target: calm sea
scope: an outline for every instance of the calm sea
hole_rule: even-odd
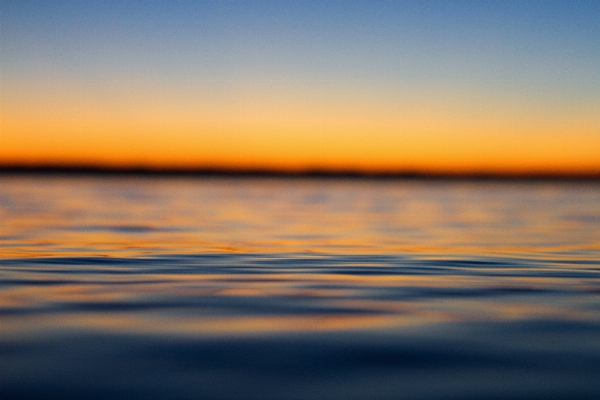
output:
[[[600,399],[600,183],[319,180],[23,176],[0,176],[0,399],[164,398],[198,399]]]

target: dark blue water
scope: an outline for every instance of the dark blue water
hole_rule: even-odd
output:
[[[380,182],[358,181],[4,177],[0,179],[0,398],[13,398],[340,399],[595,399],[600,397],[600,185],[568,183]]]

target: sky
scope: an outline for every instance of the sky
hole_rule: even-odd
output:
[[[119,167],[236,168],[291,170],[320,169],[328,170],[527,173],[534,172],[600,172],[600,1],[501,1],[171,1],[1,1],[0,8],[0,164],[59,164]]]

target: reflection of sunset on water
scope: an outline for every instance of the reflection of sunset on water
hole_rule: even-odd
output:
[[[451,182],[369,181],[338,180],[326,183],[318,180],[251,179],[247,180],[132,178],[86,180],[58,178],[21,180],[4,178],[4,191],[16,204],[3,217],[3,229],[8,238],[27,235],[27,241],[14,240],[5,250],[7,255],[65,255],[88,254],[91,248],[106,256],[209,252],[260,253],[306,253],[317,252],[363,254],[398,252],[437,254],[505,254],[563,252],[595,249],[600,241],[597,230],[598,197],[595,185],[552,184]]]
[[[593,310],[594,262],[600,243],[596,222],[600,203],[597,185],[451,182],[426,183],[403,181],[212,179],[55,178],[50,180],[32,177],[27,179],[4,178],[3,238],[6,260],[3,271],[6,280],[17,283],[1,290],[0,305],[8,314],[2,328],[6,333],[39,332],[58,326],[81,329],[191,335],[258,334],[289,332],[417,329],[430,324],[558,318],[562,319],[593,320],[598,316]],[[547,296],[561,298],[560,302],[549,302]]]
[[[4,383],[19,395],[46,391],[29,383],[55,381],[57,393],[87,397],[99,386],[121,399],[124,393],[161,393],[166,388],[193,393],[182,398],[250,399],[281,386],[285,392],[273,398],[287,399],[290,390],[304,398],[316,384],[332,385],[331,399],[344,399],[349,387],[358,399],[370,399],[377,388],[386,388],[384,399],[394,399],[409,388],[418,400],[431,398],[423,393],[449,375],[454,376],[438,390],[440,394],[456,382],[489,391],[513,389],[504,385],[505,376],[536,394],[543,393],[549,380],[559,388],[573,385],[594,394],[600,357],[597,338],[598,326],[599,186],[592,182],[509,182],[324,179],[243,179],[33,176],[1,177],[0,215],[2,219],[0,277],[0,392]],[[543,378],[543,385],[522,372],[522,364]],[[83,390],[64,374],[84,382]],[[252,377],[252,390],[247,391],[247,377]],[[208,389],[220,395],[206,395]]]
[[[161,274],[129,272],[129,276],[119,274],[120,268],[93,270],[84,278],[76,279],[67,271],[53,273],[41,270],[37,286],[6,288],[0,298],[0,307],[6,310],[29,310],[30,315],[6,317],[1,333],[11,335],[19,332],[40,333],[55,326],[71,329],[98,330],[111,332],[150,333],[177,335],[231,335],[344,330],[376,330],[415,329],[421,326],[447,322],[502,321],[551,318],[593,320],[598,316],[588,307],[593,304],[589,297],[595,289],[584,280],[544,277],[545,272],[555,272],[556,268],[538,272],[539,276],[531,277],[526,268],[511,271],[525,277],[498,272],[490,276],[482,275],[460,276],[445,274],[437,276],[402,275],[401,269],[398,274],[384,276],[368,275],[369,268],[376,266],[367,264],[361,267],[367,275],[350,273],[322,274],[304,272],[261,274],[248,273],[216,274]],[[568,296],[561,303],[549,304],[537,294],[559,290],[577,294],[571,301]]]

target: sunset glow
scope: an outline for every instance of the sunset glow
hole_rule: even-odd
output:
[[[112,167],[257,169],[298,171],[316,169],[396,172],[413,171],[441,173],[598,173],[600,169],[600,30],[598,4],[569,5],[528,3],[455,5],[433,2],[299,2],[220,2],[137,5],[18,2],[7,1],[2,4],[1,108],[0,165],[59,165]]]

